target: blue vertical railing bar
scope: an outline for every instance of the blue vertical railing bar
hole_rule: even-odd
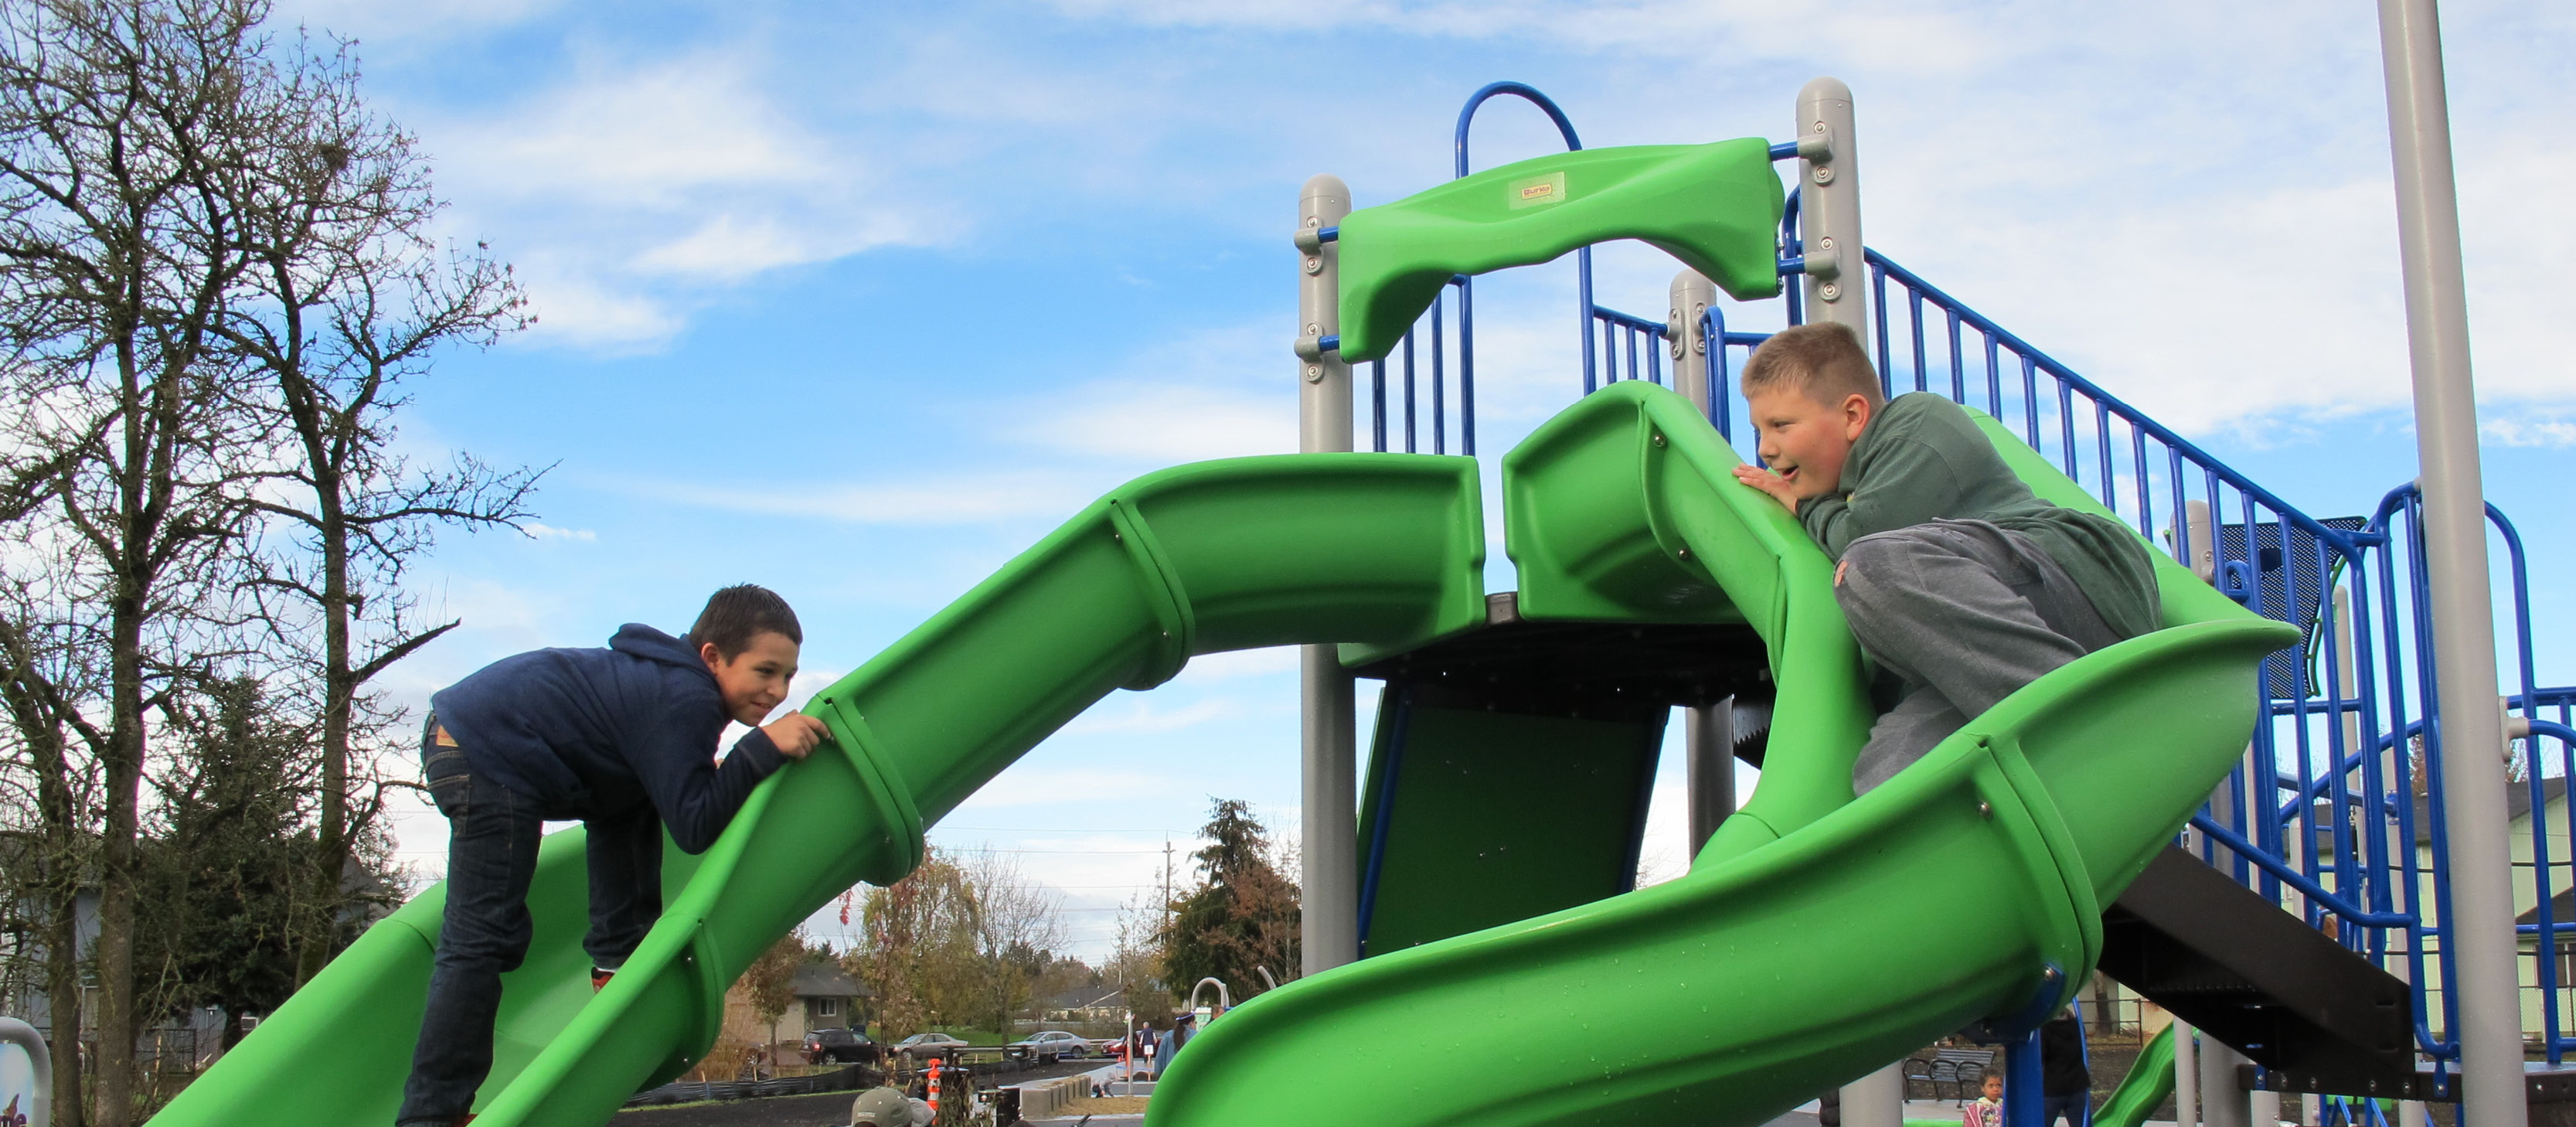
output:
[[[1442,299],[1436,297],[1430,312],[1432,334],[1431,347],[1432,453],[1446,454],[1445,388],[1442,307]]]
[[[1567,115],[1551,99],[1533,87],[1517,81],[1498,81],[1484,86],[1471,95],[1459,113],[1454,132],[1454,179],[1470,175],[1469,138],[1471,124],[1478,109],[1490,98],[1507,94],[1526,100],[1542,110],[1558,130],[1569,151],[1580,151],[1583,147]],[[1589,246],[1577,250],[1579,330],[1584,334],[1585,345],[1582,356],[1585,394],[1597,389],[1595,358],[1591,347],[1589,310],[1593,307],[1593,261]],[[1466,453],[1473,454],[1472,416],[1463,419]],[[1459,281],[1462,305],[1468,300],[1469,282]],[[1462,392],[1462,396],[1471,401],[1473,392]],[[1462,349],[1467,329],[1462,328]]]

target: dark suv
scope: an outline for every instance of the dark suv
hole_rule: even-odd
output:
[[[803,1042],[803,1050],[809,1063],[874,1063],[881,1058],[881,1049],[863,1033],[845,1028],[827,1028],[810,1031]]]

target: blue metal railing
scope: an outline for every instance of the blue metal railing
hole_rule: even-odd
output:
[[[2457,1061],[2454,971],[2447,935],[2449,849],[2420,499],[2410,485],[2391,492],[2368,518],[2315,519],[1882,254],[1865,250],[1870,349],[1889,395],[1926,390],[1989,413],[2133,527],[2251,610],[2302,627],[2305,641],[2262,663],[2256,680],[2269,718],[2254,731],[2246,759],[2194,819],[2202,858],[2414,985],[2416,1048],[2437,1063]],[[2576,687],[2543,688],[2536,681],[2526,555],[2513,524],[2490,506],[2489,519],[2511,572],[2517,692],[2503,703],[2529,729],[2510,753],[2524,824],[2514,829],[2527,1004],[2538,1046],[2553,1065],[2576,1047],[2568,1028],[2576,993],[2576,900],[2557,902],[2576,882],[2565,789],[2576,772]],[[1583,393],[1636,378],[1671,387],[1674,326],[1595,304],[1587,255],[1577,262]],[[1454,425],[1462,453],[1473,453],[1473,355],[1468,280],[1456,279],[1456,332],[1445,330],[1440,305],[1428,316],[1432,452]],[[1729,330],[1723,308],[1711,307],[1699,327],[1710,351],[1712,426],[1741,452],[1759,445],[1731,375],[1768,334]],[[1373,371],[1375,449],[1417,449],[1418,365],[1411,337]],[[1480,91],[1460,120],[1459,171],[1465,173],[1465,127],[1476,103],[1500,91],[1539,102],[1574,148],[1574,131],[1551,102],[1514,83]],[[1778,245],[1783,261],[1800,257],[1798,194],[1791,192]],[[1457,410],[1446,407],[1444,348],[1456,352]],[[2346,1122],[2383,1124],[2375,1108],[2360,1103],[2339,1112]],[[1803,321],[1798,285],[1787,286],[1787,323]]]

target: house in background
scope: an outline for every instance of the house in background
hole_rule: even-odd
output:
[[[873,1016],[868,1005],[874,993],[851,976],[836,962],[809,962],[799,967],[794,979],[795,1009],[800,1010],[803,1024],[796,1034],[800,1041],[806,1031],[822,1028],[864,1028]]]
[[[835,961],[809,961],[798,967],[793,980],[793,998],[775,1022],[761,1020],[747,990],[739,983],[727,991],[722,1037],[746,1045],[771,1043],[787,1052],[775,1058],[792,1062],[800,1058],[793,1055],[808,1033],[814,1029],[864,1027],[872,1018],[873,991],[854,979]]]

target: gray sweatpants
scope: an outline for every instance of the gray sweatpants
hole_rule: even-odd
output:
[[[1982,520],[1939,520],[1858,538],[1847,545],[1835,594],[1861,648],[1903,683],[1902,699],[1876,721],[1854,769],[1854,788],[1864,794],[1918,760],[1967,721],[2018,689],[2076,657],[2121,641],[2067,574],[2029,538]]]

